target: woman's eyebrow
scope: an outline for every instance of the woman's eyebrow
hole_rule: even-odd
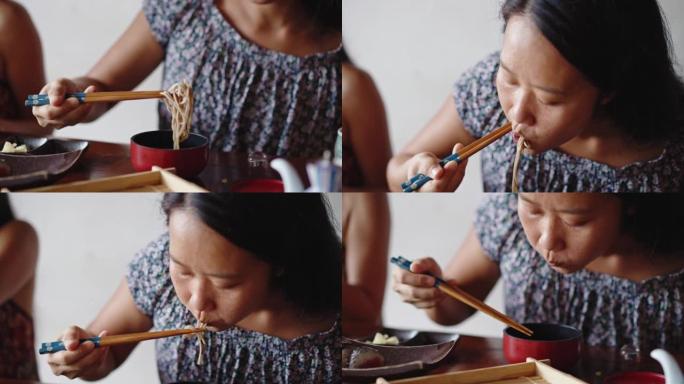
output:
[[[566,92],[560,89],[556,88],[533,84],[532,87],[539,89],[545,92],[550,93],[556,94],[562,96],[566,96],[567,94]],[[501,68],[502,68],[509,73],[515,76],[517,76],[517,74],[510,69],[504,62],[500,57],[500,64]]]

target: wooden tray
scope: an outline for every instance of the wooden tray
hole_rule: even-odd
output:
[[[514,364],[480,369],[456,372],[397,380],[389,382],[378,378],[377,384],[383,383],[400,384],[587,384],[587,383],[545,364],[549,360],[539,361],[529,358],[526,363]]]
[[[202,188],[195,184],[181,178],[173,173],[174,168],[164,169],[155,166],[149,171],[85,181],[74,182],[70,183],[37,188],[21,190],[24,192],[209,192]]]

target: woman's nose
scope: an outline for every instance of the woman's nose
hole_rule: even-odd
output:
[[[203,310],[205,313],[213,310],[214,302],[211,296],[209,288],[204,282],[199,282],[191,288],[191,295],[188,304],[190,308],[195,314],[197,317]]]
[[[541,233],[538,242],[538,246],[541,250],[546,251],[558,251],[562,250],[565,246],[563,239],[562,233],[560,233],[559,226],[555,222],[554,218],[548,218],[543,221]]]
[[[533,125],[535,121],[531,106],[531,95],[523,90],[521,89],[514,93],[512,100],[513,102],[509,111],[508,116],[511,121],[517,124]]]

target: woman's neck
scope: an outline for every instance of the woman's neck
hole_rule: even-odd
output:
[[[684,258],[670,255],[665,255],[658,253],[653,249],[642,245],[627,235],[623,235],[617,243],[620,245],[606,254],[594,260],[584,268],[590,271],[607,274],[632,281],[639,282],[655,277],[669,274],[680,271],[684,268]]]
[[[283,0],[266,3],[261,3],[249,0],[222,0],[217,2],[221,9],[225,10],[230,14],[250,25],[256,30],[269,31],[279,31],[293,28],[301,21],[303,12],[300,2],[295,0]]]
[[[597,119],[579,135],[560,146],[561,151],[576,156],[603,163],[615,168],[619,168],[636,162],[656,159],[662,152],[665,146],[661,143],[647,144],[641,143],[631,139],[618,127],[607,118]]]
[[[264,4],[251,0],[215,0],[216,5],[223,15],[242,36],[254,43],[264,48],[302,57],[316,53],[329,51],[338,47],[341,41],[341,35],[334,32],[320,31],[315,21],[308,15],[300,0],[282,0]]]

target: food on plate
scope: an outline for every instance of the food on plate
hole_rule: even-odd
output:
[[[399,340],[396,336],[392,336],[390,337],[389,335],[380,333],[376,333],[374,338],[371,342],[372,344],[383,345],[397,345],[399,344]]]
[[[15,143],[7,141],[5,141],[4,145],[1,151],[3,153],[28,153],[28,149],[25,144],[19,145]]]

